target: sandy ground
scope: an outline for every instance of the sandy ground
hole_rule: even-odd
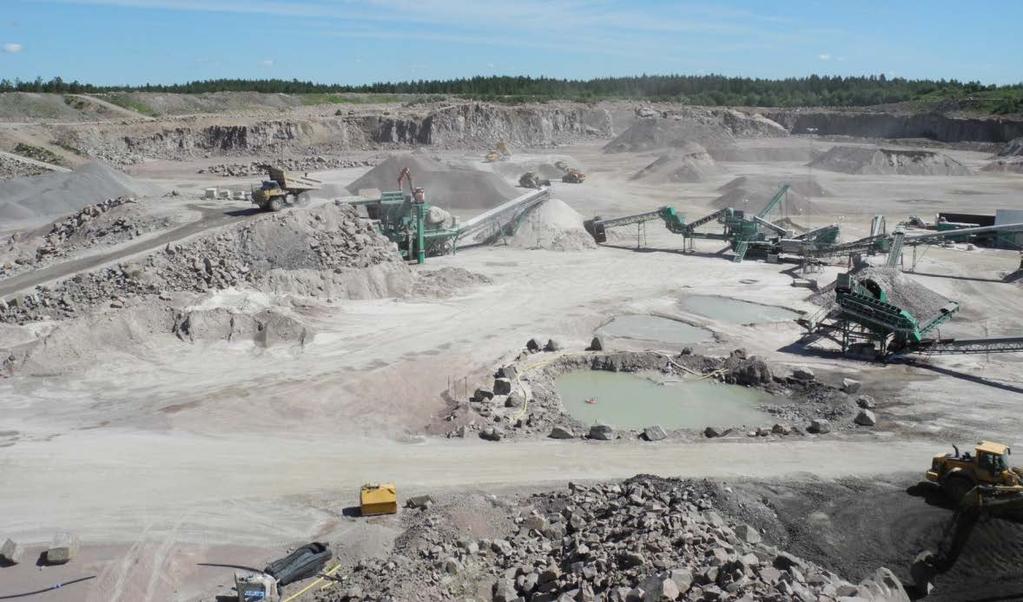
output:
[[[232,570],[197,566],[201,562],[260,565],[292,545],[318,536],[342,540],[355,532],[368,548],[395,535],[381,522],[379,532],[363,533],[364,523],[339,517],[364,481],[396,480],[403,495],[449,488],[488,490],[570,480],[626,477],[639,472],[720,478],[803,479],[920,472],[934,452],[985,436],[1014,443],[1019,431],[1015,411],[1023,397],[1022,358],[1010,355],[933,358],[927,367],[866,364],[796,347],[801,329],[791,322],[745,326],[710,320],[677,308],[682,294],[714,294],[809,311],[808,290],[791,287],[793,265],[732,264],[713,241],[698,243],[696,255],[681,255],[679,238],[650,225],[642,252],[634,250],[636,230],[625,231],[614,245],[577,253],[523,250],[499,245],[429,260],[428,267],[457,266],[489,277],[494,282],[449,299],[388,299],[311,305],[305,316],[320,334],[304,348],[258,349],[246,343],[187,344],[171,339],[157,349],[98,349],[93,368],[71,375],[0,380],[0,533],[40,548],[58,528],[78,531],[85,544],[82,560],[66,567],[38,569],[30,564],[4,569],[0,597],[95,573],[97,578],[46,596],[53,600],[195,600],[225,591]],[[718,338],[698,351],[723,354],[740,346],[767,358],[779,373],[792,366],[811,366],[828,383],[855,376],[879,402],[880,427],[872,433],[797,440],[598,444],[544,441],[498,443],[438,439],[421,434],[447,405],[443,397],[483,383],[494,366],[513,357],[530,336],[558,336],[571,349],[583,349],[595,329],[618,313],[667,314],[712,329]],[[890,225],[912,213],[931,219],[938,210],[1016,207],[1023,176],[987,173],[968,177],[852,176],[815,170],[810,174],[832,195],[814,200],[810,214],[793,217],[813,225],[841,222],[845,240],[863,235],[874,212],[887,214]],[[706,213],[720,186],[741,175],[808,176],[802,162],[721,163],[724,172],[708,182],[678,186],[639,185],[627,179],[657,155],[604,155],[597,144],[558,148],[590,174],[584,185],[555,184],[553,193],[586,217],[622,215],[673,204],[693,218]],[[961,315],[942,334],[961,336],[1011,335],[1023,331],[1019,285],[1000,282],[1020,261],[1014,252],[926,248],[916,267],[921,282],[964,305]],[[135,176],[193,195],[207,185],[248,186],[252,181],[196,176],[196,164],[151,163],[139,167]],[[365,168],[317,174],[338,186],[351,181]],[[762,148],[828,143],[792,138],[749,143]],[[966,165],[980,166],[988,154],[947,150]],[[215,227],[225,214],[212,212],[197,224]],[[827,284],[838,267],[815,276]]]

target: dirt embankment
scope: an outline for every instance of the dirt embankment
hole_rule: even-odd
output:
[[[1004,142],[1023,136],[1023,122],[999,118],[972,118],[956,117],[933,113],[919,114],[853,110],[803,109],[777,109],[763,111],[766,117],[783,125],[793,134],[839,135],[872,138],[924,138],[944,142]]]

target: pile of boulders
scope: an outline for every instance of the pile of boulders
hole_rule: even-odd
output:
[[[135,198],[125,197],[117,197],[86,206],[75,213],[53,224],[44,238],[44,242],[36,251],[37,260],[50,256],[59,256],[67,253],[68,249],[62,244],[78,233],[88,224],[96,220],[109,211],[117,207],[136,203]],[[141,234],[136,224],[132,223],[126,216],[121,216],[89,233],[89,239],[102,239],[110,241],[120,237],[116,235],[123,234],[130,238]]]
[[[371,167],[375,165],[377,161],[367,160],[344,159],[337,157],[310,156],[306,157],[278,159],[270,162],[231,163],[215,164],[198,170],[199,174],[217,175],[223,177],[245,177],[265,174],[269,165],[288,171],[302,172],[319,171],[344,168]]]
[[[78,274],[55,285],[38,287],[33,293],[0,302],[0,322],[20,323],[37,320],[67,318],[96,307],[123,307],[133,299],[151,295],[166,298],[170,292],[204,292],[232,287],[246,287],[275,292],[295,292],[343,296],[355,287],[353,272],[379,267],[383,271],[376,280],[390,286],[411,285],[411,273],[394,251],[392,243],[374,231],[371,225],[361,220],[352,206],[340,203],[278,213],[265,213],[227,228],[211,231],[182,244],[170,244],[135,261]]]
[[[584,425],[568,414],[556,389],[556,379],[567,371],[596,370],[616,372],[655,372],[667,376],[712,378],[722,383],[758,388],[773,396],[761,406],[776,422],[763,425],[708,425],[702,432],[705,439],[732,436],[769,437],[828,433],[836,430],[876,426],[875,403],[869,395],[859,395],[859,382],[846,378],[840,386],[822,382],[807,368],[797,368],[788,376],[774,375],[765,360],[739,349],[724,357],[705,356],[686,349],[674,357],[660,352],[604,351],[603,342],[597,337],[584,352],[554,353],[564,351],[564,345],[556,339],[530,339],[515,361],[496,370],[492,380],[480,385],[467,400],[456,403],[444,416],[447,436],[451,438],[477,437],[494,442],[509,438],[542,436],[557,439],[586,439],[604,441],[623,439],[658,441],[669,437],[678,438],[692,437],[695,433],[682,429],[670,431],[655,423],[641,429],[618,428],[607,424]],[[534,360],[535,354],[551,354],[549,358]]]
[[[5,180],[14,178],[39,175],[52,172],[51,170],[38,165],[25,162],[5,156],[0,156],[0,180]]]
[[[885,568],[857,585],[819,566],[769,545],[753,526],[734,522],[714,510],[715,499],[708,483],[639,475],[624,482],[586,486],[571,483],[567,489],[541,493],[517,501],[493,500],[507,509],[506,531],[487,538],[476,538],[452,524],[444,503],[406,512],[407,530],[387,558],[363,560],[339,576],[341,584],[316,598],[323,601],[426,599],[480,599],[501,602],[595,601],[754,600],[909,600],[897,578]]]

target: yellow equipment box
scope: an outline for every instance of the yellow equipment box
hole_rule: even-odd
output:
[[[361,489],[360,500],[361,516],[371,516],[387,514],[395,514],[398,510],[396,485],[392,483],[386,483],[382,484],[364,484]]]

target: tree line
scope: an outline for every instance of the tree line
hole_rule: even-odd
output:
[[[1023,83],[1005,86],[950,80],[917,80],[882,76],[810,76],[797,78],[769,79],[707,75],[648,75],[578,80],[521,76],[482,76],[444,80],[419,80],[358,85],[317,83],[309,81],[273,79],[215,79],[176,84],[148,84],[129,86],[101,86],[55,77],[49,80],[0,80],[0,92],[96,93],[113,92],[155,92],[188,94],[233,91],[296,94],[329,93],[358,93],[452,95],[478,99],[507,100],[544,100],[563,99],[587,101],[606,99],[632,99],[665,100],[698,105],[774,107],[810,106],[854,107],[913,101],[932,101],[953,100],[967,102],[978,99],[992,112],[1017,112],[1023,109]]]

